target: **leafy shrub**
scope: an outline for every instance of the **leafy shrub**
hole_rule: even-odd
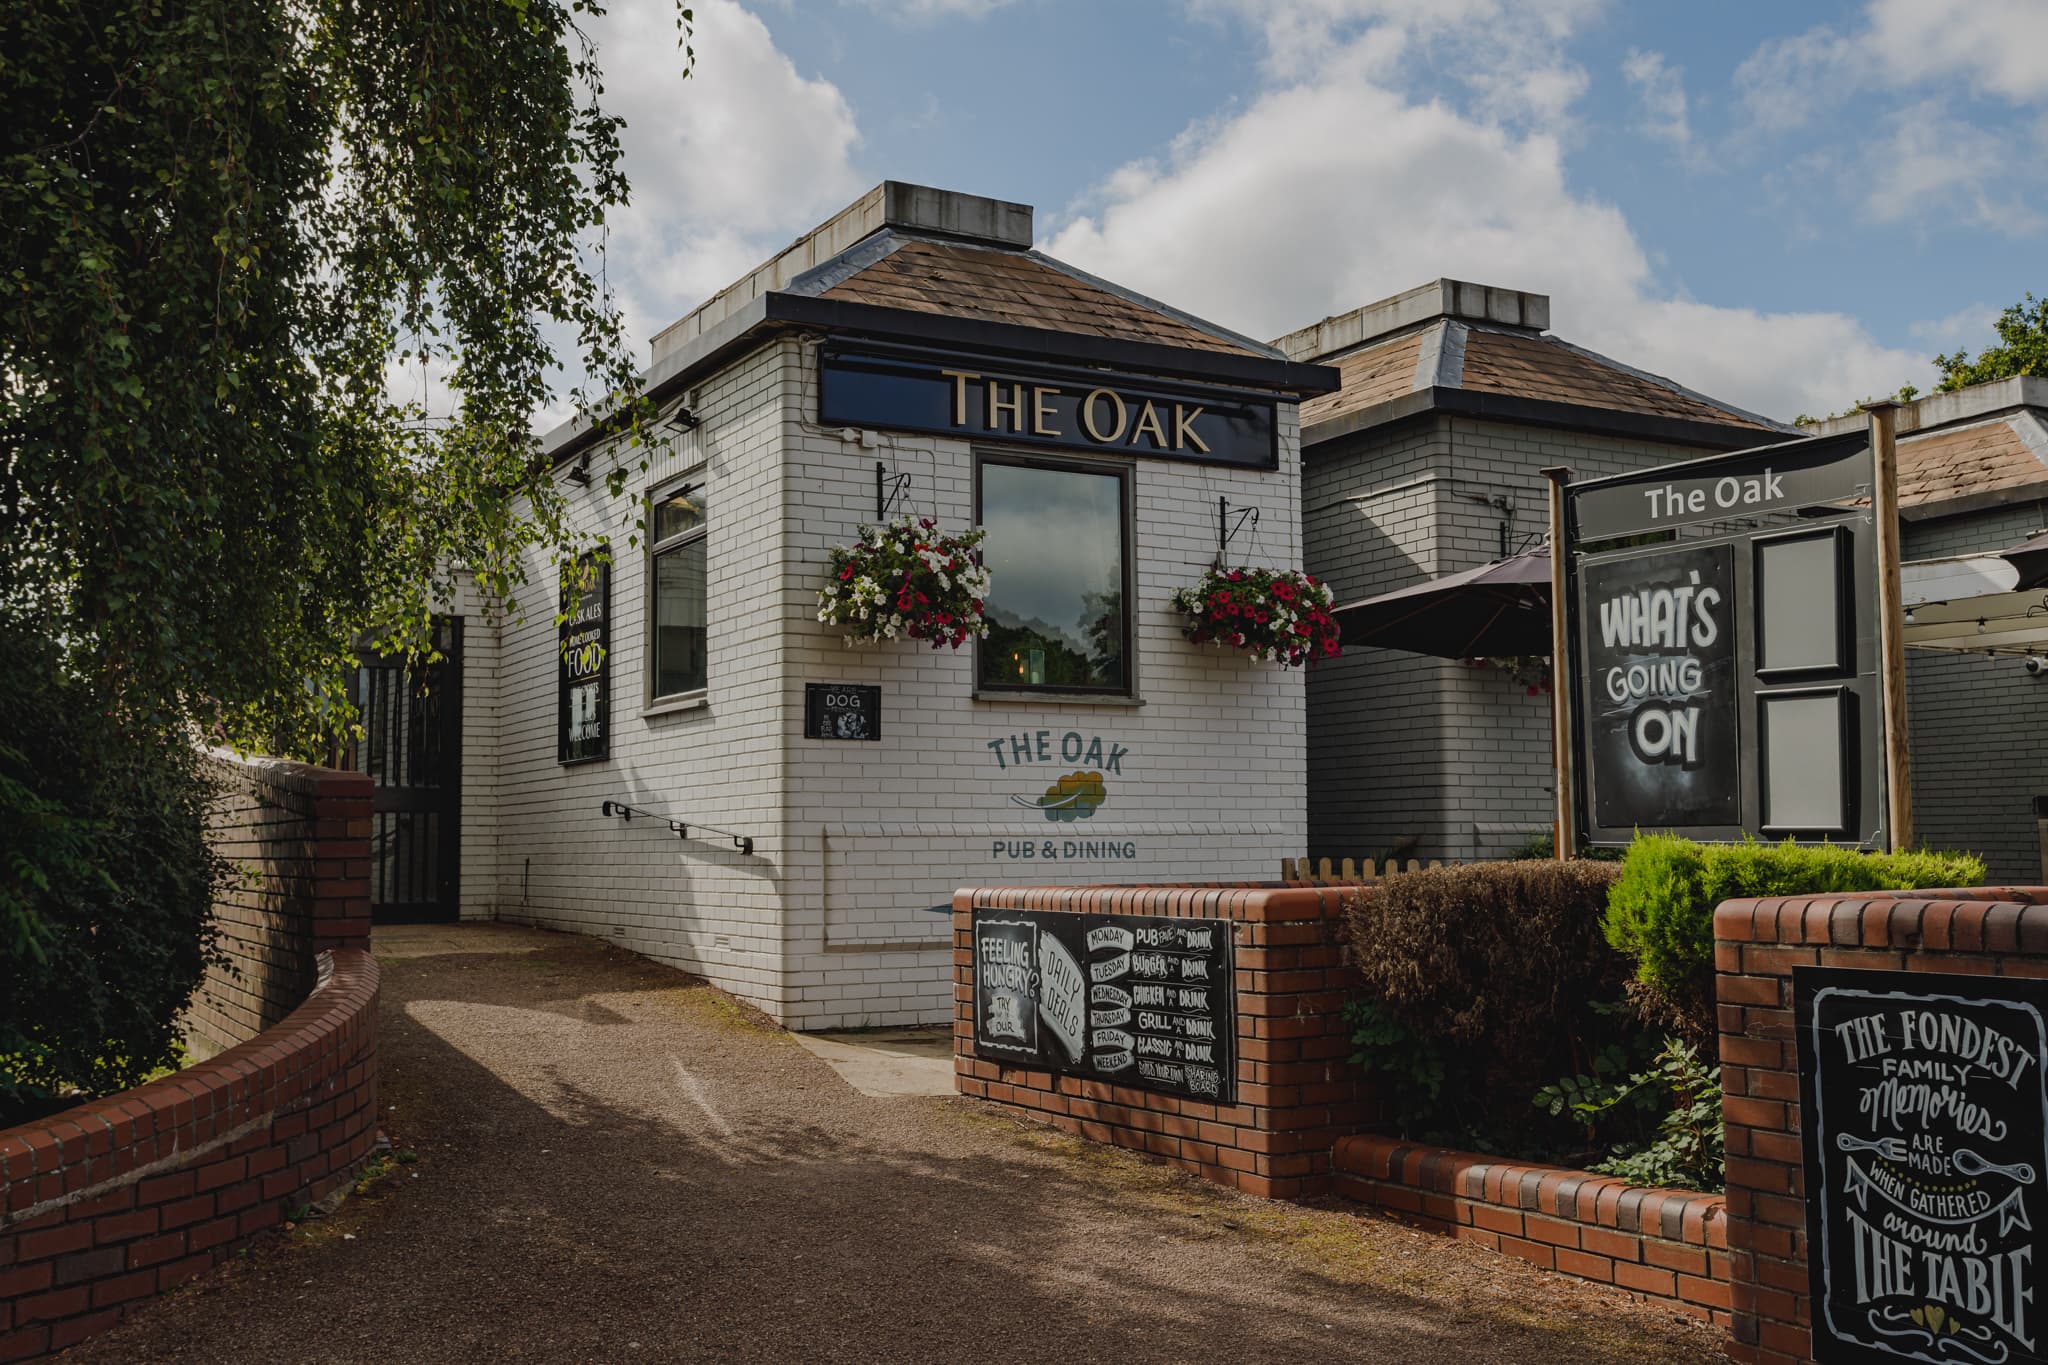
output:
[[[1612,1050],[1596,1060],[1596,1075],[1567,1077],[1540,1090],[1533,1101],[1540,1111],[1584,1123],[1589,1142],[1611,1127],[1606,1121],[1619,1114],[1639,1120],[1644,1114],[1661,1114],[1655,1133],[1649,1142],[1616,1142],[1611,1156],[1589,1167],[1594,1172],[1618,1177],[1636,1185],[1716,1192],[1725,1185],[1725,1139],[1719,1066],[1707,1066],[1693,1047],[1676,1038],[1668,1039],[1647,1068],[1622,1079]]]
[[[1595,1006],[1620,995],[1628,964],[1606,944],[1600,925],[1608,891],[1617,871],[1613,865],[1576,860],[1477,864],[1400,874],[1358,894],[1347,909],[1346,931],[1365,980],[1365,1000],[1351,1013],[1359,1061],[1371,1068],[1392,1116],[1408,1136],[1480,1146],[1522,1143],[1549,1146],[1560,1135],[1535,1131],[1537,1117],[1526,1102],[1532,1078],[1584,1071],[1596,1053],[1620,1039],[1621,1021]]]
[[[1714,1029],[1712,913],[1720,902],[1735,898],[1980,885],[1986,866],[1975,855],[1921,851],[1874,855],[1839,846],[1748,843],[1710,846],[1670,835],[1644,835],[1630,845],[1610,895],[1605,920],[1606,940],[1635,962],[1636,994],[1649,1016],[1660,1017],[1700,1043],[1711,1037]]]
[[[177,1061],[181,1050],[175,1022],[217,954],[211,904],[226,867],[205,844],[204,823],[211,792],[191,745],[174,730],[126,716],[93,688],[66,673],[49,643],[0,624],[0,1127],[58,1105],[63,1099],[116,1092]]]

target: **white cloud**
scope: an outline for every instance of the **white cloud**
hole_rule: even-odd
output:
[[[661,4],[618,4],[591,27],[606,78],[605,107],[628,120],[623,139],[632,203],[610,216],[609,274],[635,338],[642,342],[856,196],[868,183],[852,162],[860,137],[853,111],[832,82],[801,77],[760,19],[731,0],[696,0],[694,12],[695,73],[683,79],[672,10]]]
[[[1867,46],[1894,80],[1908,83],[1960,76],[1980,92],[2019,102],[2048,100],[2048,5],[2038,0],[1870,0]]]
[[[1386,42],[1364,52],[1370,34],[1334,51],[1230,115],[1189,131],[1162,161],[1126,164],[1046,244],[1055,255],[1254,335],[1272,336],[1443,275],[1549,293],[1558,334],[1738,405],[1780,417],[1839,408],[1854,398],[1925,378],[1925,358],[1881,345],[1854,318],[1838,313],[1766,313],[1679,298],[1660,280],[1621,211],[1569,186],[1558,135],[1504,126],[1485,112],[1483,91],[1471,113],[1391,89]]]
[[[1682,68],[1669,66],[1660,52],[1630,49],[1622,64],[1624,77],[1637,94],[1641,115],[1637,127],[1647,136],[1670,143],[1681,152],[1690,151],[1692,144],[1689,105]]]
[[[2031,161],[2023,167],[2013,167],[2005,138],[1949,116],[1937,100],[1925,100],[1898,110],[1885,117],[1885,135],[1870,146],[1870,166],[1863,177],[1866,212],[1878,222],[1898,222],[1926,215],[1948,222],[1967,222],[2017,237],[2039,231],[2044,218],[2013,191],[2018,185],[2040,181]]]

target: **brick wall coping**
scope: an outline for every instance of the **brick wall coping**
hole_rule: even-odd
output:
[[[977,904],[1003,909],[1174,916],[1252,921],[1295,921],[1334,918],[1341,914],[1348,896],[1367,887],[1274,882],[1156,883],[1142,885],[965,887],[955,891],[955,911],[970,909]]]
[[[2048,887],[1986,887],[1850,893],[1816,897],[1785,897],[1729,900],[1716,907],[1713,923],[1716,940],[1729,943],[1775,943],[1857,948],[1919,948],[1935,951],[2048,954]]]
[[[361,1026],[379,994],[379,968],[368,952],[343,949],[321,953],[318,983],[304,1005],[271,1030],[210,1060],[128,1091],[86,1103],[52,1116],[0,1132],[0,1233],[106,1189],[134,1183],[164,1167],[186,1163],[243,1135],[249,1126],[308,1097],[326,1082],[344,1035]]]
[[[1693,1316],[1727,1325],[1730,1307],[1726,1204],[1722,1196],[1679,1190],[1645,1188],[1582,1170],[1526,1163],[1373,1135],[1342,1137],[1334,1146],[1335,1191],[1347,1197],[1414,1218],[1435,1230],[1549,1269],[1670,1301]]]
[[[370,774],[324,767],[296,761],[260,755],[246,755],[226,747],[210,746],[205,751],[210,758],[246,771],[253,777],[269,785],[307,794],[370,797],[374,792],[374,782]]]
[[[346,1181],[375,1141],[378,967],[368,951],[341,947],[319,954],[317,986],[298,1010],[251,1041],[171,1076],[0,1133],[0,1360],[24,1359],[68,1345],[111,1324],[126,1304],[201,1274],[245,1240],[280,1222],[291,1203],[311,1203]]]
[[[1339,1140],[1334,1151],[1338,1170],[1371,1179],[1396,1181],[1410,1187],[1628,1233],[1638,1233],[1720,1250],[1726,1247],[1725,1202],[1723,1195],[1635,1186],[1618,1178],[1571,1168],[1507,1161],[1494,1156],[1420,1144],[1378,1135],[1360,1135]]]

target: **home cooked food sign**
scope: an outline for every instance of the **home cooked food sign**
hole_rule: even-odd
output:
[[[2048,983],[1939,974],[1800,968],[1793,973],[1802,1095],[1814,1357],[1820,1363],[1909,1360],[2013,1365],[2044,1360],[2038,1287],[2048,1226],[2048,1094],[2042,1083],[2048,1056]]]

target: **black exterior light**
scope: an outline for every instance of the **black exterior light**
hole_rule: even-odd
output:
[[[665,424],[676,431],[685,433],[695,429],[701,425],[701,419],[694,414],[687,405],[679,405],[665,420]]]

